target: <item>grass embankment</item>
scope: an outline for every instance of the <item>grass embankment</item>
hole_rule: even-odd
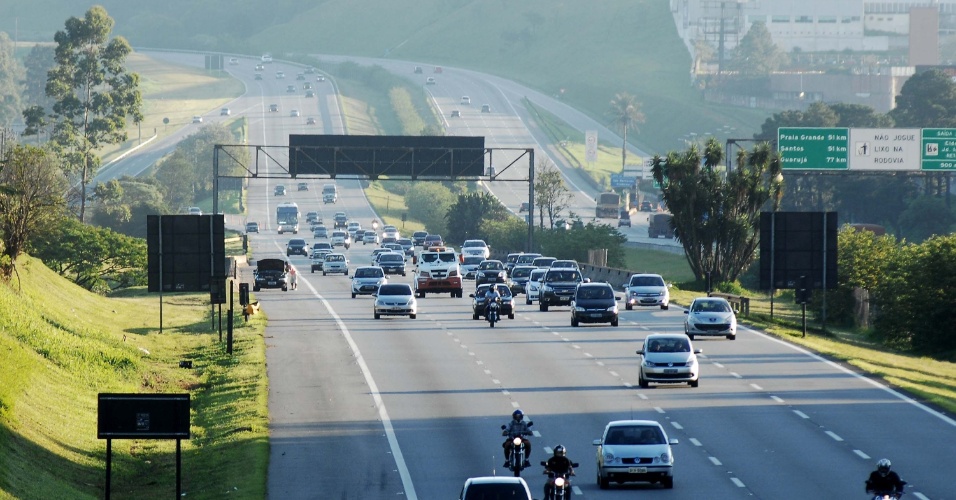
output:
[[[265,375],[264,317],[255,315],[248,324],[239,315],[235,318],[234,351],[230,357],[211,324],[207,294],[166,294],[163,300],[163,334],[159,333],[159,296],[136,288],[112,299],[89,293],[53,273],[38,261],[23,255],[19,262],[19,278],[0,286],[0,460],[0,498],[103,498],[105,479],[105,441],[97,439],[97,393],[189,393],[191,397],[191,439],[183,441],[183,490],[189,498],[220,498],[234,494],[247,498],[264,498],[268,454],[267,383]],[[175,441],[115,440],[113,444],[112,492],[120,498],[168,498],[175,490]],[[179,369],[179,360],[192,360],[193,370]]]

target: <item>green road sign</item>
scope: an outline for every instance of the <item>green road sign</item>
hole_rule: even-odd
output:
[[[926,170],[937,171],[956,170],[956,129],[947,129],[929,128],[922,130],[921,169]]]
[[[849,128],[812,128],[780,127],[778,131],[778,150],[781,155],[783,169],[816,170],[845,170],[849,168]]]

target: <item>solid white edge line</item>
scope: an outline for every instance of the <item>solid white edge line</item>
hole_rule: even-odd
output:
[[[366,362],[343,320],[336,314],[331,305],[308,281],[302,280],[317,298],[323,303],[330,315],[335,321],[348,344],[358,365],[362,372],[379,413],[385,433],[401,479],[406,497],[410,500],[418,500],[418,498],[394,430],[383,400]]]
[[[827,364],[836,369],[859,379],[901,400],[914,406],[952,426],[956,427],[956,420],[945,415],[925,405],[902,393],[867,377],[859,374],[853,371],[808,350],[801,347],[758,331],[743,327],[744,330],[769,340],[786,346],[795,351]]]

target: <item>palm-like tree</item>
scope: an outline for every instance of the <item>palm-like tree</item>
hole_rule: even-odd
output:
[[[637,101],[635,97],[625,92],[615,94],[615,98],[611,100],[609,109],[606,115],[611,119],[611,124],[621,129],[623,133],[622,156],[622,171],[624,170],[626,162],[627,133],[630,127],[636,127],[636,123],[642,123],[646,120],[641,108],[641,103]]]

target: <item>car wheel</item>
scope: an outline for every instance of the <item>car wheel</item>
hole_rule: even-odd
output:
[[[689,386],[695,388],[699,386],[699,379],[697,380],[691,381],[689,382]]]
[[[527,300],[525,301],[526,305],[531,305],[532,303],[533,302],[529,299],[525,299]]]
[[[649,383],[644,379],[642,373],[639,372],[639,387],[643,388],[647,388],[649,387]]]
[[[614,318],[610,323],[612,327],[618,327],[619,325],[619,320],[618,318]]]
[[[402,276],[405,277],[406,275],[405,271],[404,273],[403,271]]]
[[[600,471],[597,474],[597,482],[600,489],[608,489],[609,487],[609,479],[601,476]]]
[[[313,270],[312,268],[311,273],[313,273],[314,275],[315,271],[314,268]]]
[[[254,286],[253,289],[254,292],[258,292],[260,291],[260,287],[256,286]]]
[[[287,292],[288,291],[288,287],[286,286],[284,286],[281,288],[283,292]]]
[[[511,320],[515,319],[515,315],[514,313],[510,313],[509,315],[508,313],[508,319],[513,319]]]
[[[548,310],[548,304],[544,303],[539,303],[539,310],[543,312],[547,312]]]
[[[478,320],[479,318],[479,314],[477,313],[473,313],[473,320]]]
[[[416,319],[417,315],[415,314],[410,314],[409,317],[411,319]]]
[[[374,313],[374,319],[379,320],[380,318],[380,314],[376,313]]]
[[[572,317],[571,322],[571,326],[574,327],[578,327],[579,325],[579,324],[578,320]]]
[[[669,309],[669,305],[667,304],[663,305],[661,305],[661,309],[663,310],[667,310]]]
[[[327,276],[327,272],[323,271],[322,275],[325,276]]]
[[[667,489],[673,489],[674,485],[674,481],[672,476],[667,476],[663,481],[663,486]]]
[[[628,310],[632,310],[632,305],[629,303],[628,302],[625,306],[625,309]]]
[[[352,299],[356,298],[356,293],[353,292],[351,295],[351,298],[354,298]]]
[[[695,336],[692,334],[684,332],[688,336],[689,340],[694,340]]]
[[[734,340],[736,339],[736,335],[735,334],[733,335],[727,335],[726,339],[727,338],[729,340]]]

